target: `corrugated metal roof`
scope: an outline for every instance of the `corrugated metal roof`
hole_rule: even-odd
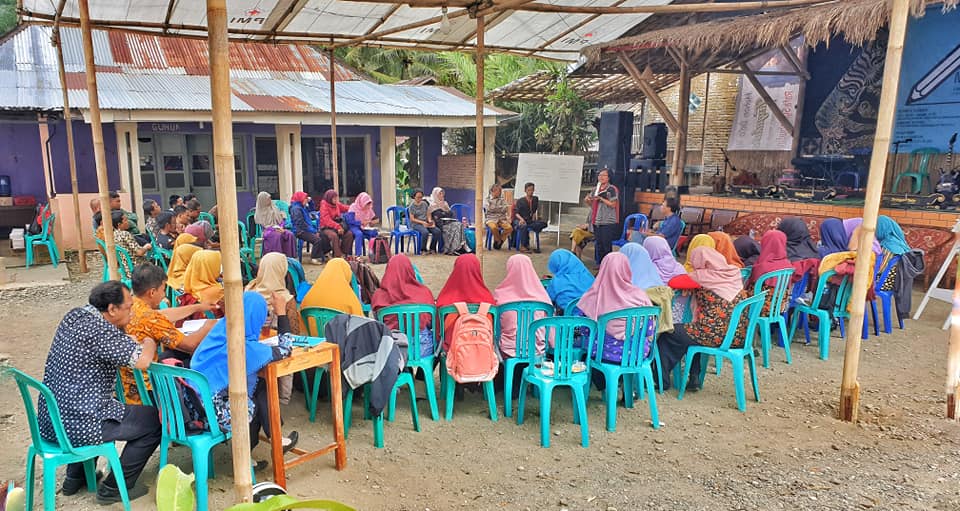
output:
[[[95,30],[94,37],[100,105],[103,110],[140,110],[207,111],[211,108],[206,44],[202,40],[124,32]],[[293,112],[316,113],[329,112],[330,98],[326,55],[312,47],[289,44],[231,43],[231,84],[233,91],[233,110],[239,112]],[[62,102],[55,50],[50,43],[52,27],[31,25],[24,27],[0,45],[0,110],[62,110]],[[476,113],[473,101],[453,91],[439,87],[381,85],[366,81],[349,68],[337,65],[337,112],[342,114],[444,117],[471,117]],[[88,107],[79,29],[64,27],[62,31],[65,67],[72,106],[81,109]],[[503,115],[511,113],[488,106],[486,115]]]

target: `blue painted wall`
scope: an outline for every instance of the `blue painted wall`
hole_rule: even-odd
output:
[[[20,123],[9,122],[0,124],[0,175],[10,175],[13,196],[26,195],[31,195],[38,201],[46,201],[47,194],[46,190],[40,140],[40,133],[36,123]]]

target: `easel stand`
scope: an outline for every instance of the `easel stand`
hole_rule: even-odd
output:
[[[948,303],[952,303],[953,290],[943,289],[938,286],[945,275],[948,268],[960,251],[960,244],[955,242],[949,252],[930,287],[925,294],[916,312],[913,317],[914,320],[918,320],[929,301],[932,298]],[[946,330],[950,322],[949,314],[941,328]]]

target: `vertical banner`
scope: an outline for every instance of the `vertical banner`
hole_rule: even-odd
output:
[[[777,119],[749,81],[741,77],[734,122],[727,149],[732,150],[790,151],[792,147],[793,136]],[[758,79],[788,119],[794,124],[797,119],[796,108],[799,98],[801,76],[757,76]],[[750,61],[748,66],[755,71],[793,72],[794,68],[783,54],[778,50],[772,50]],[[805,47],[802,43],[802,38],[798,38],[791,42],[791,48],[805,65]]]

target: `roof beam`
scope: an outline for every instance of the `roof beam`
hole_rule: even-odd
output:
[[[792,134],[794,131],[793,123],[788,119],[758,79],[754,71],[749,68],[746,61],[742,60],[738,60],[738,64],[743,71],[744,76],[747,78],[770,110],[787,132]]]
[[[166,11],[163,23],[165,27],[168,27],[173,14],[173,10],[177,0],[169,0]],[[169,28],[164,28],[162,33],[167,33]]]
[[[620,53],[617,57],[621,63],[633,80],[644,93],[664,119],[670,128],[676,132],[680,131],[680,124],[660,97],[656,90],[648,81],[643,78],[641,73],[626,54]]]
[[[277,32],[282,31],[289,23],[303,8],[306,4],[308,0],[284,0],[277,4],[277,8],[287,2],[287,8],[280,15],[275,17],[276,9],[268,16],[267,23],[272,22],[274,17],[276,19],[268,31],[272,34],[268,37],[272,38],[276,36]]]
[[[751,71],[756,76],[803,76],[799,73],[789,71]],[[742,75],[746,73],[740,69],[734,69],[714,68],[712,69],[707,69],[703,72],[722,74],[731,74]]]
[[[786,58],[798,75],[803,77],[806,81],[811,79],[811,75],[805,70],[803,65],[791,47],[782,44],[779,48],[781,52]]]
[[[579,29],[600,16],[599,14],[594,14],[583,20],[572,27],[547,41],[536,49],[529,52],[527,56],[533,56],[539,51],[546,51],[548,47],[573,32]],[[619,0],[613,4],[612,7],[617,7],[627,0]]]
[[[377,30],[395,13],[400,9],[401,5],[395,5],[382,16],[379,21],[374,24],[371,28],[366,31],[364,35],[369,35],[373,33]]]
[[[649,5],[624,7],[602,6],[582,6],[558,5],[539,3],[530,3],[515,10],[522,11],[560,13],[571,14],[653,14],[733,12],[755,10],[765,10],[832,3],[838,0],[770,0],[768,1],[748,1],[724,3],[705,3],[683,4]]]

